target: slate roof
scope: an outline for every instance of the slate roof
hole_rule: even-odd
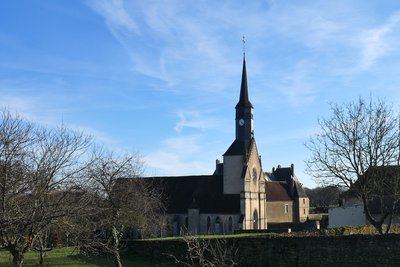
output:
[[[288,182],[291,177],[291,171],[290,167],[286,167],[282,168],[283,167],[275,169],[271,176],[271,180],[276,181],[284,181]]]
[[[272,181],[267,181],[265,184],[266,196],[266,200],[271,202],[276,201],[293,201],[290,195],[290,190],[288,185],[286,182]]]
[[[240,141],[236,139],[235,139],[231,145],[228,149],[223,155],[223,156],[240,155],[247,155],[252,144],[253,140],[253,139],[250,141]]]
[[[305,192],[302,186],[299,181],[294,181],[295,183],[294,197],[299,198],[303,198],[308,197]]]
[[[202,176],[186,176],[164,177],[153,177],[141,178],[158,185],[164,194],[166,201],[166,211],[171,214],[178,213],[187,213],[188,208],[199,208],[200,213],[236,214],[240,214],[240,194],[223,194],[223,177],[220,175],[204,175]]]
[[[247,79],[246,62],[244,57],[243,59],[242,78],[241,84],[240,97],[239,101],[236,106],[236,108],[241,107],[249,107],[253,108],[253,106],[249,100],[248,87],[247,83]]]
[[[279,167],[275,169],[274,169],[272,173],[265,173],[269,180],[273,182],[279,182],[286,183],[286,185],[289,189],[289,185],[292,184],[292,179],[294,188],[293,193],[293,198],[303,198],[307,197],[307,196],[301,184],[293,174],[292,176],[292,171],[291,167]],[[290,189],[289,192],[289,196],[291,196]]]

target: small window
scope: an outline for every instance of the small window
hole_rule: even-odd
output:
[[[211,220],[210,216],[207,216],[207,233],[210,233],[211,231]]]
[[[306,209],[303,209],[303,213],[305,216],[306,212]]]
[[[303,204],[305,204],[305,199],[303,197]]]
[[[289,211],[289,205],[287,204],[285,204],[284,211],[286,213],[290,212]]]

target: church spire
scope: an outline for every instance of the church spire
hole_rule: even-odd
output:
[[[236,108],[241,107],[248,107],[253,108],[253,107],[249,99],[248,89],[247,80],[247,76],[246,65],[245,54],[243,57],[243,63],[242,76],[241,85],[239,102],[237,103]]]
[[[243,56],[243,64],[242,77],[239,101],[236,106],[236,141],[250,141],[253,137],[254,132],[253,127],[253,106],[250,101],[249,98],[247,80],[246,63],[245,56]]]

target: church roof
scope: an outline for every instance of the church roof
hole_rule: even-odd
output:
[[[223,156],[240,155],[244,155],[248,154],[249,150],[250,149],[253,142],[253,138],[250,142],[248,141],[240,141],[236,139],[235,139],[231,145],[228,149],[224,154]]]
[[[198,208],[200,213],[236,214],[240,213],[240,194],[223,194],[223,177],[220,175],[203,175],[201,176],[186,176],[164,177],[154,177],[142,178],[142,179],[154,182],[159,185],[165,197],[167,213],[187,213],[188,208]]]
[[[290,195],[290,190],[288,185],[286,182],[272,181],[268,181],[265,183],[266,199],[268,201],[291,201],[293,200]]]
[[[249,107],[253,108],[253,106],[250,101],[249,98],[248,90],[247,79],[246,62],[244,57],[243,59],[243,63],[242,76],[241,84],[240,97],[239,101],[236,106],[236,108],[239,107]]]

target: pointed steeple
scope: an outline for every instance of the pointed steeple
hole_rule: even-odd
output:
[[[248,107],[253,108],[253,107],[249,99],[248,90],[247,80],[247,76],[246,65],[245,57],[244,55],[243,60],[242,78],[241,82],[240,97],[238,104],[237,102],[236,108],[241,107]]]
[[[239,101],[236,106],[236,117],[235,121],[236,125],[236,140],[249,142],[253,137],[254,130],[253,129],[253,106],[250,101],[249,98],[247,80],[247,76],[245,56],[244,54],[243,59],[243,64],[242,77]]]

